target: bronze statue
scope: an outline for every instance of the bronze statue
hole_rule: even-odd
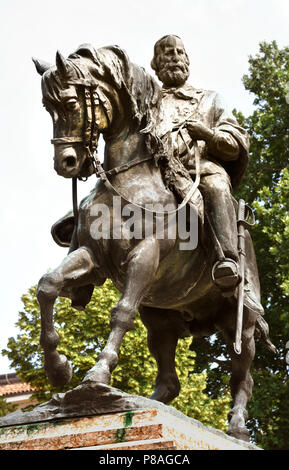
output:
[[[111,313],[111,334],[95,365],[86,375],[83,382],[109,384],[112,373],[118,362],[118,355],[123,337],[132,325],[138,309],[148,332],[148,346],[158,365],[155,391],[151,398],[167,404],[178,395],[180,387],[174,364],[175,351],[178,339],[190,335],[203,337],[221,330],[227,342],[232,361],[231,387],[233,406],[230,412],[228,434],[248,441],[246,405],[251,396],[253,384],[249,369],[255,353],[254,332],[259,332],[270,349],[275,350],[268,336],[267,324],[262,317],[264,312],[260,302],[260,287],[254,251],[248,230],[244,230],[246,256],[243,280],[245,284],[241,329],[242,351],[236,352],[233,346],[236,327],[236,314],[241,274],[237,246],[236,201],[232,198],[230,189],[238,184],[246,166],[248,151],[247,134],[224,109],[217,94],[195,89],[186,84],[187,72],[182,76],[182,69],[187,70],[188,62],[181,40],[170,35],[156,44],[153,66],[164,84],[163,90],[145,70],[131,62],[124,51],[117,46],[95,49],[89,45],[80,46],[67,60],[57,52],[55,67],[35,59],[36,70],[42,75],[43,103],[53,118],[54,168],[60,176],[73,179],[74,189],[77,179],[97,174],[96,186],[78,206],[74,197],[74,211],[53,226],[53,238],[63,246],[70,245],[69,252],[58,268],[42,277],[38,286],[38,298],[41,309],[41,342],[45,356],[45,370],[52,384],[62,386],[70,381],[71,367],[67,359],[56,351],[59,339],[53,324],[53,306],[58,295],[71,298],[73,307],[83,309],[90,299],[93,287],[110,278],[122,293],[121,299]],[[109,208],[108,219],[113,219],[113,197],[121,195],[122,203],[129,202],[134,206],[144,208],[152,202],[178,209],[178,202],[184,201],[190,205],[198,205],[201,214],[201,193],[205,202],[204,216],[199,217],[199,242],[195,250],[180,250],[180,240],[167,237],[159,238],[151,234],[140,239],[127,236],[124,229],[119,238],[110,232],[103,238],[96,238],[91,230],[100,204]],[[106,141],[103,166],[95,153],[100,132]],[[126,220],[124,216],[120,221],[120,227],[125,228]],[[198,174],[200,182],[200,191],[195,187]]]

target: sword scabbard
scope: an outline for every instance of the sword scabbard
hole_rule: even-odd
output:
[[[237,222],[238,228],[238,247],[240,263],[239,262],[240,270],[241,280],[238,287],[238,298],[237,309],[236,324],[235,341],[233,344],[234,350],[236,354],[240,355],[242,351],[242,346],[241,348],[242,340],[243,316],[244,299],[245,265],[245,228],[248,228],[253,225],[255,221],[253,213],[251,209],[246,205],[244,200],[240,199],[239,201],[238,210]],[[249,222],[246,217],[247,213],[250,218]]]

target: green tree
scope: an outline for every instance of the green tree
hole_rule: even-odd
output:
[[[86,373],[95,363],[99,352],[104,346],[109,334],[110,312],[117,302],[120,295],[109,280],[103,286],[95,288],[91,301],[84,311],[80,312],[72,308],[68,299],[60,297],[56,302],[54,312],[54,320],[60,339],[58,351],[66,355],[73,365],[73,378],[67,389],[77,386],[81,381]],[[49,384],[43,369],[43,354],[39,344],[40,334],[40,313],[36,295],[36,287],[32,287],[22,298],[24,309],[20,313],[16,325],[20,331],[16,338],[10,338],[6,350],[2,351],[9,359],[18,376],[40,390],[33,394],[40,401],[47,401],[52,394],[61,391]],[[209,425],[225,430],[227,414],[229,410],[230,396],[227,388],[223,396],[216,399],[209,398],[206,392],[206,373],[193,374],[195,353],[188,349],[192,338],[186,338],[179,341],[176,356],[176,365],[182,388],[180,395],[171,404],[184,413]],[[121,347],[119,363],[112,376],[112,381],[111,385],[128,393],[149,396],[153,391],[157,371],[155,361],[150,355],[147,347],[146,330],[138,315],[133,327],[125,336]]]
[[[17,406],[14,404],[8,403],[0,394],[0,417],[4,416],[7,414],[16,410]]]
[[[289,152],[289,106],[284,98],[288,92],[289,74],[289,47],[279,49],[275,41],[271,43],[261,42],[259,54],[249,58],[249,69],[243,80],[246,89],[255,95],[255,110],[251,116],[245,117],[239,112],[233,111],[238,120],[248,131],[251,138],[249,166],[242,185],[234,196],[241,197],[254,207],[257,221],[251,232],[256,253],[262,292],[262,304],[265,309],[265,318],[270,328],[270,337],[280,352],[275,357],[258,342],[253,368],[254,387],[252,399],[249,406],[249,419],[248,426],[257,444],[266,449],[288,449],[289,421],[289,409],[286,403],[289,395],[289,379],[285,359],[285,345],[289,338],[289,283],[288,278],[289,256],[289,174],[288,170]],[[222,338],[218,334],[213,341],[194,341],[192,346],[197,353],[195,370],[199,372],[206,370],[208,375],[208,394],[215,398],[221,394],[227,382],[226,372],[231,368]],[[221,359],[213,370],[207,366],[208,359],[213,362],[216,355]]]

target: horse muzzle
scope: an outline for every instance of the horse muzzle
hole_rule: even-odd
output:
[[[78,176],[81,172],[82,165],[85,157],[81,158],[76,150],[73,146],[69,146],[65,145],[57,145],[55,148],[54,164],[54,168],[58,175],[62,176],[66,178],[70,178]]]

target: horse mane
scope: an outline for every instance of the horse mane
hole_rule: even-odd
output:
[[[69,58],[72,59],[79,57],[86,58],[92,60],[93,66],[90,72],[95,79],[103,79],[120,91],[124,93],[124,99],[126,104],[126,108],[131,114],[131,118],[134,123],[136,129],[145,135],[145,139],[148,150],[156,155],[163,152],[163,145],[156,133],[157,120],[159,116],[162,95],[160,86],[157,83],[145,69],[131,62],[127,54],[123,49],[116,45],[96,49],[88,43],[80,46]]]
[[[139,124],[145,119],[148,125],[153,118],[154,110],[159,108],[161,101],[161,91],[159,86],[153,78],[141,67],[131,62],[128,57],[125,51],[118,46],[110,46],[101,48],[97,50],[88,44],[83,44],[68,58],[72,59],[80,57],[85,57],[91,60],[94,65],[90,71],[96,79],[102,79],[118,89],[126,92],[127,103],[132,114],[132,118]]]

